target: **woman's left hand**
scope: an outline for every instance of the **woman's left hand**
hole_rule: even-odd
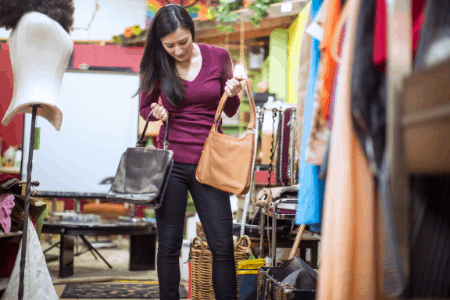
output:
[[[235,77],[233,78],[228,80],[226,83],[225,91],[227,92],[228,96],[229,97],[233,97],[237,95],[242,89],[242,87],[239,81],[241,78]]]

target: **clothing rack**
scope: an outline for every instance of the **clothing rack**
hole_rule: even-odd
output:
[[[405,125],[422,122],[421,117],[409,123],[403,114],[402,92],[404,79],[412,73],[413,67],[413,51],[411,31],[412,23],[412,0],[387,0],[388,40],[387,81],[388,94],[387,115],[387,157],[393,213],[401,260],[401,265],[405,282],[395,299],[408,299],[411,287],[411,254],[410,235],[411,206],[409,173],[407,171],[405,159]],[[387,298],[383,292],[383,299]]]

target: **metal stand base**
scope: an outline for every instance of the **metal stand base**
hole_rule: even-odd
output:
[[[107,264],[109,268],[113,270],[113,268],[101,254],[99,254],[97,250],[92,245],[84,236],[80,236],[80,237],[87,248],[87,250],[78,252],[79,251],[73,255],[77,257],[88,252],[92,252],[91,253],[97,261],[98,259],[98,258],[96,254],[97,253],[103,261]],[[58,242],[56,243],[45,250],[44,249],[44,254],[56,247],[60,246],[61,242]]]

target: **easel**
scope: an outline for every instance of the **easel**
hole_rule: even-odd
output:
[[[23,300],[24,288],[24,282],[25,262],[27,247],[27,236],[29,212],[30,199],[30,195],[31,185],[37,185],[39,184],[31,181],[32,166],[33,154],[33,149],[35,141],[35,135],[37,110],[41,105],[32,105],[32,116],[30,137],[30,141],[28,157],[27,168],[27,178],[25,186],[22,187],[26,189],[25,190],[24,217],[22,243],[20,265],[20,276],[18,296],[18,300]]]

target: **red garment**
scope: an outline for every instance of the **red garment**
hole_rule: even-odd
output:
[[[387,52],[387,21],[386,0],[377,0],[376,5],[376,16],[375,20],[373,58],[373,62],[379,71],[385,72]],[[412,3],[412,29],[411,27],[413,42],[413,58],[417,51],[422,26],[424,18],[425,8],[425,0],[413,0]]]
[[[2,244],[0,241],[0,277],[10,278],[15,264],[16,262],[17,256],[19,253],[19,246],[22,235],[17,236],[9,241],[8,242],[6,238]],[[29,216],[33,224],[35,229],[38,227],[32,216]]]
[[[3,277],[10,278],[14,266],[19,249],[19,242],[13,242],[15,241],[7,242],[5,238],[5,242],[0,245],[0,277]]]
[[[6,174],[0,173],[0,184],[1,184],[11,179],[13,179],[16,177]]]

